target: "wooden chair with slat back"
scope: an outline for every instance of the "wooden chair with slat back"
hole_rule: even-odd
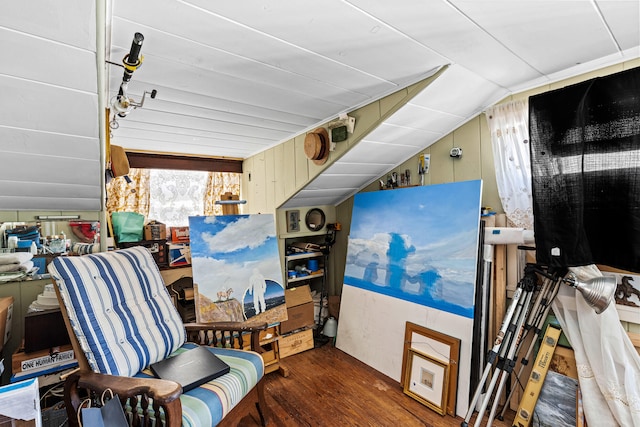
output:
[[[79,367],[65,379],[64,398],[70,426],[78,426],[78,414],[85,399],[100,397],[107,388],[118,396],[133,426],[180,426],[185,420],[189,425],[214,426],[244,398],[254,399],[263,425],[268,423],[263,384],[264,363],[259,353],[264,351],[259,343],[259,333],[268,326],[233,322],[202,324],[195,323],[183,324],[165,288],[164,283],[149,251],[141,247],[74,257],[58,257],[48,266]],[[187,393],[188,399],[184,400],[181,386],[175,382],[154,378],[148,369],[149,364],[180,352],[187,351],[197,345],[204,345],[230,365],[231,372]],[[209,414],[203,414],[202,407],[210,408]],[[195,400],[198,409],[192,409]]]

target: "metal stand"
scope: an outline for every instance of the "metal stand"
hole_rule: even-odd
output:
[[[505,315],[500,330],[492,348],[486,357],[487,362],[480,381],[477,387],[464,420],[461,424],[462,427],[468,427],[468,423],[473,413],[493,366],[496,361],[495,372],[485,392],[486,394],[481,404],[475,426],[479,426],[489,403],[498,379],[502,378],[496,397],[499,395],[515,364],[514,358],[516,354],[532,297],[536,289],[537,279],[535,271],[530,265],[526,267],[524,276],[520,281]],[[499,399],[495,397],[493,413]]]
[[[561,277],[546,277],[535,305],[536,310],[532,310],[527,325],[533,327],[532,331],[534,334],[527,351],[521,360],[520,368],[516,376],[516,380],[508,395],[505,403],[500,414],[496,418],[501,421],[504,420],[504,415],[513,394],[517,388],[522,384],[520,380],[525,367],[529,364],[529,359],[535,347],[538,337],[542,331],[541,329],[546,319],[551,307],[551,303],[557,294],[561,283]]]
[[[331,247],[335,242],[335,228],[331,227],[330,228],[325,238],[325,243],[321,246],[320,250],[323,254],[324,272],[321,286],[319,307],[314,338],[314,347],[321,347],[330,341],[332,339],[321,334],[324,323],[322,317],[323,304],[327,293],[326,285],[329,261],[329,256]]]

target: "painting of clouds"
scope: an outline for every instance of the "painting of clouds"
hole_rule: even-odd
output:
[[[474,300],[480,220],[481,184],[480,180],[362,193],[355,195],[347,253],[344,283],[353,286],[427,306],[469,318],[474,317]]]
[[[276,237],[274,215],[253,215],[197,216],[189,218],[190,240],[195,297],[196,315],[197,322],[230,321],[246,321],[265,322],[270,324],[287,320],[282,273]]]

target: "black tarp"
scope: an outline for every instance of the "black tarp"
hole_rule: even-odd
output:
[[[601,264],[633,271],[640,271],[640,67],[530,97],[529,104],[533,205],[537,263],[561,267]]]

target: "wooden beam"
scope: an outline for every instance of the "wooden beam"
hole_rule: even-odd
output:
[[[132,152],[126,152],[130,167],[135,168],[169,169],[180,170],[194,170],[220,172],[242,173],[242,160],[227,159],[200,157],[196,157],[175,155]]]

